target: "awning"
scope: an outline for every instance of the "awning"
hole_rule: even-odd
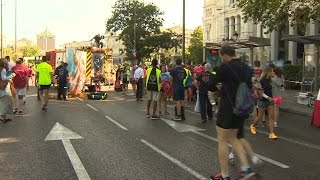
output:
[[[280,39],[286,41],[291,41],[303,44],[320,44],[320,34],[316,35],[304,36],[298,36],[290,35],[287,37]]]
[[[256,37],[251,37],[250,35],[249,39],[241,41],[228,42],[216,43],[206,43],[206,48],[215,49],[219,49],[224,45],[230,45],[237,49],[246,48],[250,48],[261,47],[270,46],[270,39],[266,38]]]

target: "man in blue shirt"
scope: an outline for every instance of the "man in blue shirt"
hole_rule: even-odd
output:
[[[170,73],[173,85],[173,100],[176,101],[176,116],[171,120],[185,120],[184,113],[184,93],[185,87],[184,80],[187,76],[185,69],[182,66],[182,61],[181,59],[177,59],[176,62],[176,67],[171,70]]]

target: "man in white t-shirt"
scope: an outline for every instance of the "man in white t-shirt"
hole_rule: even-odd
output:
[[[136,82],[137,87],[136,94],[136,100],[138,101],[142,101],[143,91],[143,84],[144,72],[141,66],[141,65],[140,63],[134,73],[134,78]]]

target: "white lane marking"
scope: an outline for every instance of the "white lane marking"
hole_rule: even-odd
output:
[[[71,143],[70,139],[66,139],[62,140],[62,141],[68,156],[76,172],[77,176],[79,180],[89,180],[91,179],[88,174],[82,163],[73,146]]]
[[[141,139],[140,141],[149,147],[163,156],[172,162],[188,172],[194,176],[198,179],[204,180],[202,179],[208,179],[199,173],[188,167],[184,164],[178,160],[161,150],[155,146],[151,144],[145,140]]]
[[[87,106],[96,111],[98,111],[98,110],[89,104],[86,104]]]
[[[281,136],[278,136],[278,139],[282,139],[282,140],[296,144],[307,147],[313,149],[320,150],[320,146],[308,143],[301,141],[299,141],[292,139]],[[269,133],[265,131],[257,130],[257,132],[264,134],[269,136]],[[189,110],[185,110],[185,111],[193,114],[200,115],[200,114]],[[167,105],[169,106],[167,107],[173,108],[176,106]],[[250,130],[250,128],[249,127],[245,127],[245,129]]]
[[[82,102],[84,102],[81,98],[77,97],[78,100]]]
[[[129,130],[127,128],[123,126],[119,123],[111,118],[107,116],[105,116],[105,117],[119,127],[124,130]]]
[[[284,164],[277,161],[271,159],[267,157],[257,154],[258,157],[263,160],[277,166],[285,169],[291,167],[289,166]],[[192,131],[193,133],[206,138],[212,140],[216,142],[218,142],[218,140],[217,139],[213,137],[197,131]],[[228,146],[231,147],[230,143]]]
[[[278,136],[278,139],[282,139],[282,140],[297,144],[303,146],[313,149],[320,150],[320,146],[308,143],[307,143],[300,141],[299,141],[292,139],[281,136]],[[258,132],[262,134],[268,135],[269,137],[269,133],[264,131],[259,130],[255,130]],[[246,127],[247,130],[250,130],[250,128]]]

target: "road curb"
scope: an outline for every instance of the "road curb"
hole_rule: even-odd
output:
[[[280,108],[280,111],[291,113],[298,115],[312,117],[312,113],[302,112],[290,109],[286,108]]]

